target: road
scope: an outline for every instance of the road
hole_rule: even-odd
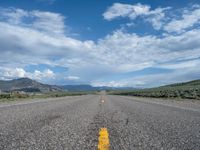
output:
[[[30,102],[21,102],[4,104],[0,104],[0,149],[3,150],[93,150],[97,149],[99,133],[100,128],[106,128],[109,134],[110,150],[179,150],[200,150],[200,104],[193,102],[182,102],[157,100],[144,98],[118,96],[98,95],[88,95],[82,96],[66,97],[48,100],[34,100]]]

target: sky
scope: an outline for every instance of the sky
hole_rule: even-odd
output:
[[[78,0],[22,0],[18,1],[14,0],[0,0],[0,80],[7,80],[26,77],[45,83],[58,85],[77,84],[90,84],[94,86],[129,87],[143,88],[148,87],[152,87],[179,82],[183,82],[198,79],[200,79],[200,0],[145,0]]]

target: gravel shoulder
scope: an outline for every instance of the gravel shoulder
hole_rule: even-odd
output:
[[[40,103],[54,101],[61,100],[65,99],[64,100],[72,99],[76,98],[75,99],[80,97],[82,96],[66,96],[66,97],[50,98],[37,98],[29,99],[31,98],[27,99],[17,99],[13,101],[6,101],[0,102],[0,108],[7,107],[15,106],[20,105],[24,105],[36,103]]]
[[[182,109],[188,109],[196,111],[200,111],[200,102],[199,100],[185,99],[170,99],[154,98],[139,97],[129,96],[119,96],[123,99],[127,99],[135,101],[147,103],[154,104],[163,105],[171,107],[176,107]]]

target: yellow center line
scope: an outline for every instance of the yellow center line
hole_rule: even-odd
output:
[[[107,129],[108,128],[101,128],[99,132],[98,146],[98,150],[109,150],[110,145],[109,142],[109,135]]]
[[[104,103],[106,99],[105,100],[105,96],[101,96],[101,98],[100,99],[102,103]]]

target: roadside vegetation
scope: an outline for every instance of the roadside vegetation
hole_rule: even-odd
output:
[[[84,92],[80,91],[81,92],[56,92],[40,93],[6,93],[0,94],[0,102],[7,102],[12,101],[23,100],[39,98],[54,98],[58,97],[73,96],[77,96],[90,94],[94,94],[98,93],[94,91],[89,92],[91,91]]]
[[[196,80],[194,81],[183,83],[174,84],[160,87],[154,88],[145,89],[135,90],[117,91],[110,91],[109,94],[120,95],[134,96],[145,97],[162,98],[169,98],[186,99],[195,99],[200,100],[200,80]]]

